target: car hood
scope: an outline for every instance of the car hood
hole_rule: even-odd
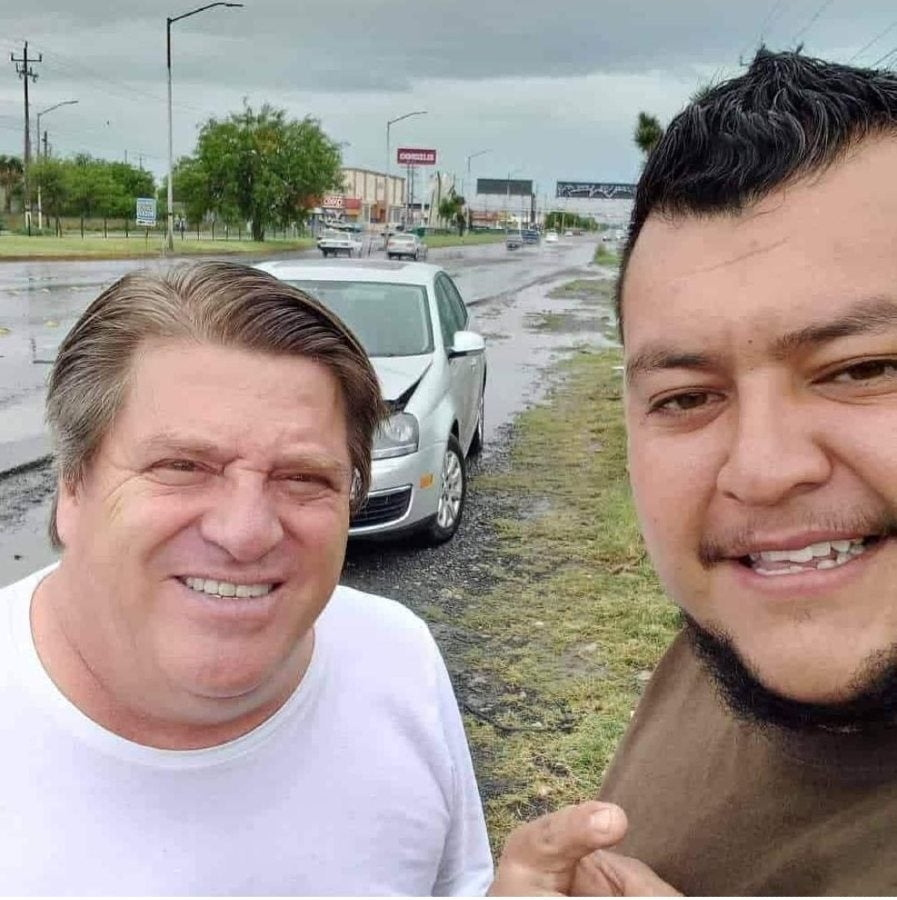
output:
[[[401,407],[409,399],[411,394],[433,362],[430,354],[416,356],[404,357],[386,357],[372,358],[371,362],[379,379],[384,400],[393,403],[401,400]]]

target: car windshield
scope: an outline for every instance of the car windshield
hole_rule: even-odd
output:
[[[416,239],[411,235],[393,235],[392,240],[399,242],[412,242]]]
[[[315,297],[343,320],[358,338],[370,357],[412,356],[433,352],[433,344],[431,324],[425,286],[390,283],[310,280],[290,282]]]

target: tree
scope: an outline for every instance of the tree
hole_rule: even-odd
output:
[[[453,225],[458,228],[459,235],[463,235],[465,223],[465,214],[464,212],[465,202],[464,198],[456,194],[452,191],[440,200],[438,208],[438,214],[440,219],[445,222]]]
[[[299,120],[288,120],[285,112],[266,104],[257,112],[244,102],[243,112],[229,115],[226,120],[211,119],[201,128],[195,156],[181,161],[179,166],[186,194],[177,196],[187,202],[192,213],[212,213],[226,221],[232,221],[235,215],[242,221],[251,221],[252,240],[263,241],[267,226],[303,222],[316,200],[326,192],[342,188],[341,157],[338,145],[323,132],[318,121],[309,117]]]
[[[53,158],[46,158],[32,164],[30,173],[41,190],[41,203],[46,212],[48,222],[52,215],[55,221],[55,226],[54,230],[57,236],[61,236],[60,216],[67,201],[67,187],[66,168],[72,164]]]
[[[22,160],[18,157],[9,155],[0,155],[0,185],[3,189],[5,194],[5,213],[11,213],[11,204],[13,197],[22,194],[24,183],[24,177]]]
[[[638,115],[638,119],[634,134],[634,141],[639,148],[647,157],[663,136],[663,129],[658,119],[654,116],[642,111]]]

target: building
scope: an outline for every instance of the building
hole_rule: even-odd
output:
[[[385,173],[363,168],[346,167],[342,169],[344,180],[344,190],[342,194],[334,193],[322,199],[322,210],[324,214],[361,224],[396,222],[401,221],[407,200],[406,191],[406,179],[396,175],[389,175],[389,195],[386,199],[384,195]],[[389,213],[387,217],[385,200],[388,200]]]

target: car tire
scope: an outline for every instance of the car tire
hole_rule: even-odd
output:
[[[477,456],[482,452],[484,444],[484,431],[485,419],[484,410],[485,380],[484,381],[479,401],[478,414],[478,418],[468,452],[469,457]]]
[[[451,539],[459,526],[463,513],[467,491],[467,472],[463,452],[457,438],[452,433],[448,439],[443,459],[442,472],[440,478],[440,494],[436,516],[429,524],[423,536],[429,545],[439,545]]]

